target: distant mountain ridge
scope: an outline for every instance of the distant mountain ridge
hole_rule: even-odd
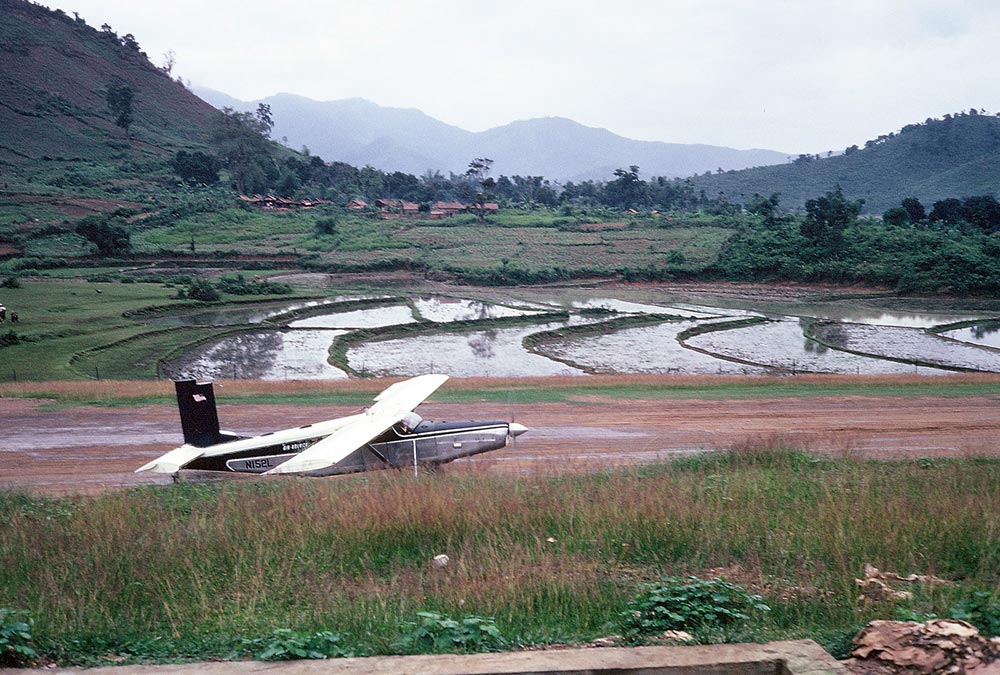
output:
[[[846,195],[853,199],[865,199],[865,213],[881,213],[907,197],[918,197],[928,208],[936,201],[951,197],[961,198],[982,195],[1000,196],[1000,117],[971,112],[945,115],[942,119],[929,119],[921,124],[909,124],[897,133],[886,134],[856,150],[828,158],[802,158],[792,163],[692,178],[693,186],[711,196],[722,194],[730,201],[744,203],[755,193],[765,196],[780,192],[782,208],[801,208],[807,200],[825,193],[839,184]]]
[[[439,121],[417,110],[385,107],[360,98],[321,102],[293,94],[280,94],[245,103],[215,90],[195,87],[195,93],[217,107],[252,110],[260,103],[270,104],[275,123],[272,138],[285,139],[291,148],[305,146],[328,161],[341,161],[357,166],[369,165],[387,172],[400,171],[420,176],[429,171],[463,173],[473,157],[493,158],[493,175],[541,175],[553,181],[608,180],[616,168],[638,165],[643,176],[685,177],[702,172],[772,165],[788,161],[786,153],[758,149],[740,150],[717,146],[630,140],[603,129],[587,127],[566,118],[552,117],[518,121],[481,132],[471,132]]]

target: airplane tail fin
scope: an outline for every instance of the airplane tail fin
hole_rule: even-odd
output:
[[[209,382],[200,383],[193,379],[175,381],[175,386],[183,433],[185,443],[197,447],[206,447],[221,442],[222,438],[213,390],[213,384]]]

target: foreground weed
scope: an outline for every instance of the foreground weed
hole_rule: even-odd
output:
[[[399,644],[403,652],[412,653],[431,653],[454,652],[465,653],[499,651],[508,646],[508,641],[502,636],[493,619],[474,616],[466,616],[459,620],[434,612],[418,612],[419,622],[407,624],[413,629]]]
[[[243,641],[243,651],[250,651],[256,661],[275,661],[305,659],[321,659],[356,656],[355,652],[345,645],[345,640],[341,635],[327,631],[309,634],[294,631],[290,629],[280,628],[274,630],[269,637]]]
[[[53,498],[39,497],[15,490],[0,490],[0,515],[9,518],[20,516],[37,519],[54,520],[67,520],[76,514],[77,510],[76,504],[70,500]]]
[[[961,581],[961,586],[921,590],[912,607],[942,617],[977,590],[995,592],[1000,564],[1000,461],[980,459],[936,461],[930,470],[913,461],[816,460],[774,444],[654,466],[580,474],[493,476],[457,472],[420,476],[382,472],[326,481],[278,480],[145,487],[88,497],[44,500],[0,490],[0,604],[29,610],[34,618],[35,650],[59,665],[100,665],[263,654],[274,626],[309,632],[334,627],[358,653],[474,651],[515,644],[588,641],[625,621],[620,615],[643,582],[687,584],[687,575],[720,576],[764,594],[771,609],[765,616],[733,604],[725,587],[662,592],[666,600],[637,600],[628,622],[681,613],[681,627],[710,615],[717,627],[685,628],[700,641],[814,638],[841,653],[858,624],[890,616],[897,603],[858,604],[854,580],[865,564]],[[964,610],[997,617],[986,595]],[[427,563],[442,552],[454,561],[441,570]],[[264,639],[253,650],[240,647],[243,636]],[[453,617],[415,614],[425,609],[451,613]],[[647,639],[637,626],[633,641]],[[971,621],[989,631],[984,618]]]
[[[32,628],[33,624],[30,614],[26,611],[0,607],[0,666],[17,666],[37,657],[38,655],[33,646]]]
[[[39,641],[38,650],[46,660],[67,667],[91,668],[112,665],[218,660],[242,655],[240,639],[227,634],[211,636],[190,634],[175,638],[161,636],[144,637],[133,634],[102,635],[93,633],[53,638],[49,635]]]
[[[984,636],[989,637],[1000,635],[1000,603],[993,594],[985,591],[976,591],[969,597],[963,600],[951,608],[948,613],[949,618],[965,621],[977,627]]]
[[[751,594],[738,585],[719,579],[705,580],[694,577],[685,578],[665,578],[661,583],[647,586],[641,594],[630,602],[625,612],[620,615],[623,637],[633,643],[669,630],[681,630],[700,633],[715,633],[740,627],[752,618],[752,614],[771,611],[760,596]]]

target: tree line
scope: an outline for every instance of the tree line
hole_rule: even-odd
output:
[[[430,171],[418,176],[400,171],[387,172],[368,166],[359,168],[341,161],[328,162],[305,149],[299,154],[272,142],[269,137],[274,124],[268,105],[260,104],[255,112],[239,112],[225,107],[217,116],[212,128],[212,152],[178,152],[171,163],[176,174],[191,185],[214,185],[220,182],[220,170],[227,169],[230,187],[243,194],[271,194],[291,198],[318,198],[345,203],[356,196],[370,201],[380,198],[393,198],[428,205],[436,201],[458,200],[468,204],[494,200],[504,206],[551,207],[564,205],[644,210],[679,211],[702,209],[735,215],[745,210],[752,212],[760,206],[760,195],[731,202],[723,192],[709,196],[690,179],[654,176],[644,181],[637,165],[616,169],[607,181],[552,182],[543,176],[490,176],[492,159],[474,158],[465,173]],[[917,224],[926,220],[951,224],[966,222],[994,232],[1000,224],[1000,206],[992,196],[941,199],[927,212],[913,196],[883,214],[884,220],[895,225]]]
[[[879,284],[904,293],[949,293],[957,295],[993,294],[1000,291],[1000,238],[995,234],[1000,228],[1000,203],[990,195],[936,201],[929,212],[914,196],[902,200],[900,206],[889,209],[883,217],[859,217],[864,200],[849,200],[839,187],[807,202],[804,216],[780,213],[778,194],[765,199],[757,194],[748,208],[748,214],[715,263],[721,276],[742,280],[789,280]]]
[[[468,203],[495,201],[507,206],[550,207],[568,204],[576,206],[672,210],[690,209],[725,203],[695,190],[689,181],[655,176],[647,181],[640,178],[638,165],[617,169],[610,180],[557,183],[536,175],[489,176],[492,159],[474,158],[465,173],[429,171],[420,176],[399,171],[387,172],[368,166],[359,168],[340,161],[328,162],[305,149],[299,154],[270,141],[269,137],[273,124],[269,106],[260,103],[255,112],[241,112],[226,108],[219,112],[211,128],[212,152],[182,150],[175,155],[171,164],[175,173],[188,184],[212,186],[220,183],[220,170],[227,170],[230,187],[242,194],[271,194],[291,198],[318,198],[344,202],[356,196],[370,201],[380,198],[401,199],[421,204],[452,200]]]

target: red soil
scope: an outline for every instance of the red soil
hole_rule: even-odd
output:
[[[888,459],[976,455],[999,456],[1000,408],[993,397],[881,397],[843,396],[790,399],[722,400],[628,400],[592,398],[578,404],[426,403],[418,409],[426,419],[513,419],[531,429],[512,447],[449,464],[447,471],[524,472],[570,471],[653,460],[691,451],[722,449],[758,440],[786,439],[790,445],[817,453]],[[54,411],[39,409],[40,400],[0,398],[0,462],[0,487],[22,488],[41,493],[89,493],[122,486],[170,482],[170,476],[131,473],[135,468],[181,443],[177,411],[168,405],[127,408],[77,407]],[[304,424],[357,411],[346,407],[231,405],[220,404],[222,428],[249,434]]]

